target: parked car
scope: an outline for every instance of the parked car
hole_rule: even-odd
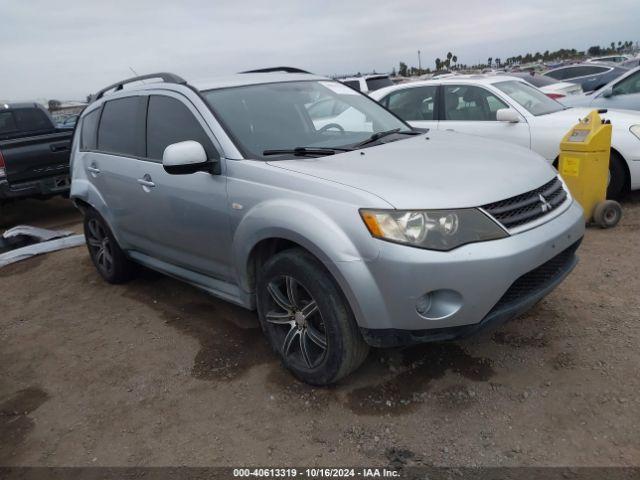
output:
[[[35,103],[0,104],[0,205],[17,199],[34,198],[44,199],[57,195],[68,195],[70,185],[69,172],[69,160],[72,131],[57,129],[45,108]]]
[[[640,55],[625,61],[621,64],[622,67],[630,69],[640,66]]]
[[[582,94],[583,92],[582,87],[578,84],[566,82],[558,82],[557,80],[532,72],[510,72],[507,75],[523,79],[528,83],[539,89],[552,99],[559,99],[568,96]]]
[[[373,93],[371,97],[415,127],[456,131],[514,143],[532,149],[553,164],[557,164],[560,140],[579,118],[586,116],[590,109],[584,108],[569,108],[550,98],[534,87],[516,77],[476,75],[420,82],[386,88]],[[640,115],[632,112],[610,111],[606,115],[613,125],[613,131],[608,192],[609,198],[619,198],[628,190],[640,189],[640,121]]]
[[[560,100],[563,104],[570,106],[576,106],[596,108],[607,108],[633,110],[640,110],[640,67],[637,67],[599,89],[588,95],[577,95],[571,98],[567,97]]]
[[[554,69],[544,73],[545,76],[552,78],[558,81],[564,81],[572,83],[580,84],[584,92],[592,91],[600,88],[611,81],[625,73],[627,69],[613,64],[599,63],[593,63],[573,64]]]
[[[339,79],[339,81],[352,88],[363,93],[368,93],[384,87],[390,86],[394,84],[389,75],[366,75],[359,77],[350,77]]]
[[[266,337],[283,362],[299,379],[318,385],[333,383],[358,367],[366,357],[369,346],[385,347],[456,338],[509,319],[531,307],[560,283],[576,263],[575,251],[584,233],[583,213],[553,169],[534,152],[507,144],[446,132],[421,134],[368,97],[337,82],[310,74],[259,73],[230,76],[191,85],[173,74],[154,74],[123,81],[99,92],[81,116],[72,151],[72,198],[83,212],[88,251],[100,275],[108,282],[121,283],[132,277],[134,262],[182,279],[217,296],[250,309],[256,309]],[[307,112],[328,98],[362,114],[361,125],[346,126],[336,121],[320,126]]]
[[[74,130],[78,117],[78,115],[67,115],[56,119],[56,126],[61,129],[67,129]]]
[[[611,63],[618,63],[622,64],[630,59],[630,57],[625,55],[607,55],[609,56],[596,57],[586,60],[587,63],[600,63],[604,62]]]

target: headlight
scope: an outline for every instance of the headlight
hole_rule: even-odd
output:
[[[635,124],[637,125],[632,125],[630,128],[630,132],[634,135],[639,139],[640,139],[640,124]]]
[[[372,236],[385,240],[421,248],[444,251],[450,250],[468,243],[504,238],[508,235],[498,224],[479,210],[475,209],[441,210],[419,210],[415,211],[401,210],[373,210],[363,209],[359,211]]]

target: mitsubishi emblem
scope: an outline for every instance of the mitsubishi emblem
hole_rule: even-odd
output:
[[[550,211],[552,208],[552,206],[546,199],[542,194],[539,194],[539,198],[541,203],[541,208],[543,213]]]

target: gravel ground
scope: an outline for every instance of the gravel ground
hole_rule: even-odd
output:
[[[363,368],[333,388],[319,389],[299,383],[283,370],[266,344],[254,315],[170,278],[146,270],[127,286],[109,286],[99,279],[84,248],[61,251],[0,269],[0,465],[227,465],[326,465],[588,465],[592,466],[639,465],[640,453],[640,349],[640,283],[637,270],[640,265],[640,194],[625,201],[622,225],[611,231],[589,229],[580,251],[581,263],[567,281],[528,314],[500,328],[461,342],[424,345],[402,350],[373,351]],[[27,202],[4,209],[4,226],[23,223],[79,229],[79,215],[65,200]]]

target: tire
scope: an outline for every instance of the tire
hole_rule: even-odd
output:
[[[593,218],[594,222],[602,228],[612,228],[616,226],[622,217],[622,209],[620,204],[613,200],[605,200],[605,201],[598,203],[594,209]]]
[[[88,209],[85,214],[84,221],[84,229],[86,244],[92,261],[102,278],[109,283],[114,284],[119,284],[124,283],[132,278],[135,272],[135,264],[129,259],[126,256],[117,243],[109,227],[102,217],[94,209]]]
[[[268,260],[259,273],[256,292],[258,313],[261,326],[271,346],[284,364],[297,378],[306,383],[319,386],[329,385],[341,379],[359,367],[366,358],[369,350],[356,323],[354,316],[345,298],[332,276],[317,259],[303,249],[296,248],[279,252]]]
[[[616,152],[612,151],[610,155],[610,162],[609,169],[610,175],[607,190],[607,198],[609,199],[618,200],[623,197],[627,190],[627,174],[623,159]]]

